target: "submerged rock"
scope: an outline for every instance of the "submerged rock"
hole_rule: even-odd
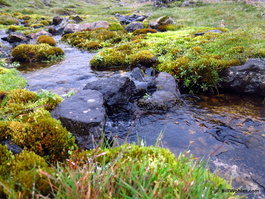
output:
[[[256,59],[252,58],[254,59],[249,59],[245,64],[240,66],[230,67],[220,74],[221,79],[223,79],[223,81],[219,82],[219,86],[222,88],[242,93],[256,94],[258,95],[265,96],[265,59]]]
[[[60,120],[65,128],[75,136],[78,145],[82,148],[93,148],[94,141],[99,140],[105,124],[106,111],[103,105],[104,101],[103,100],[103,95],[99,91],[93,90],[82,90],[76,94],[60,103],[51,113],[53,117]]]

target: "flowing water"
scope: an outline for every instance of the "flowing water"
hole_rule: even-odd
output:
[[[208,96],[190,95],[186,94],[181,96],[183,102],[177,105],[166,112],[144,112],[140,114],[133,120],[108,120],[106,126],[106,133],[115,137],[122,142],[128,137],[128,142],[143,142],[148,145],[156,144],[162,132],[163,137],[160,143],[177,155],[181,152],[190,153],[199,158],[206,158],[211,157],[210,161],[210,165],[213,170],[217,168],[216,172],[225,177],[233,175],[236,178],[234,182],[236,186],[243,186],[247,189],[257,189],[261,192],[260,198],[263,197],[265,182],[265,151],[265,104],[262,98],[237,94],[223,94],[212,96]],[[28,81],[28,89],[35,91],[43,89],[50,90],[60,95],[64,94],[72,90],[77,91],[82,89],[88,82],[111,76],[124,71],[95,71],[90,68],[89,64],[89,60],[93,57],[94,53],[84,52],[63,44],[58,45],[65,50],[65,59],[56,63],[38,65],[26,64],[20,69],[23,75]]]

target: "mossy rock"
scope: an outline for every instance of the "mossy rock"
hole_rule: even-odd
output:
[[[55,46],[56,45],[56,41],[51,37],[47,35],[42,35],[38,37],[37,42],[37,43],[41,44],[42,43],[50,44],[48,45]]]
[[[13,58],[15,61],[28,62],[35,62],[51,60],[52,58],[57,57],[64,55],[64,51],[61,48],[57,47],[53,47],[48,44],[43,44],[23,44],[19,45],[13,49],[11,55],[12,53]]]
[[[5,25],[18,25],[19,23],[19,21],[15,18],[11,17],[13,16],[6,15],[2,15],[1,17],[0,15],[0,24]]]

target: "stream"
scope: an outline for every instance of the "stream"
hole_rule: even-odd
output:
[[[211,170],[217,172],[221,176],[228,179],[232,176],[234,179],[233,184],[236,188],[241,187],[246,190],[259,190],[258,198],[265,198],[265,158],[263,158],[265,154],[265,103],[262,98],[247,95],[235,94],[224,94],[208,96],[182,94],[182,102],[166,112],[143,113],[134,120],[122,120],[108,119],[106,125],[106,134],[117,137],[122,142],[128,136],[128,142],[142,142],[148,145],[153,145],[158,141],[163,147],[168,148],[177,156],[181,152],[188,154],[193,154],[197,158],[203,158],[206,160],[210,157],[209,163]],[[48,63],[31,65],[32,64],[25,64],[19,69],[24,77],[28,80],[28,89],[35,91],[43,89],[50,90],[60,95],[65,94],[72,90],[76,91],[80,90],[89,82],[108,77],[126,71],[96,71],[91,69],[89,65],[89,61],[94,55],[93,53],[83,52],[77,49],[62,43],[58,43],[58,47],[61,47],[65,52],[65,59],[52,64]],[[58,42],[60,37],[54,37]],[[249,198],[254,196],[250,193]],[[163,138],[159,140],[161,134]]]

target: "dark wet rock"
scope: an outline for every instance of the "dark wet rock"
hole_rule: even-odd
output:
[[[138,22],[134,22],[132,23],[131,23],[127,26],[125,28],[126,31],[129,32],[134,32],[134,31],[139,29],[143,29],[144,27],[143,23]]]
[[[11,33],[6,37],[1,38],[1,39],[10,43],[27,43],[29,40],[29,38],[25,35],[22,33],[16,32],[12,32],[14,33]]]
[[[10,140],[2,140],[4,141],[0,141],[0,144],[5,145],[7,146],[8,150],[12,151],[13,154],[16,155],[14,154],[19,154],[23,149],[19,146],[11,142],[13,141]]]
[[[156,88],[156,91],[151,94],[146,96],[139,100],[139,101],[138,105],[141,107],[145,107],[150,110],[150,109],[155,110],[153,109],[162,110],[167,110],[175,105],[178,100],[179,100],[180,96],[179,89],[178,91],[178,86],[173,76],[167,73],[163,72],[160,72],[156,78],[155,77],[153,88]]]
[[[188,1],[184,1],[181,5],[180,7],[190,7],[195,5],[195,2],[194,1],[186,0]]]
[[[219,81],[219,86],[222,88],[242,93],[247,93],[265,96],[265,59],[249,59],[245,64],[240,66],[230,67],[220,74],[220,77],[224,80],[220,82]]]
[[[93,30],[97,28],[109,28],[109,23],[106,21],[97,21],[97,22],[82,24],[67,24],[64,29],[63,34],[73,33],[76,32],[86,30]]]
[[[146,93],[151,94],[156,90],[155,73],[154,69],[150,68],[148,68],[145,70],[145,74],[138,66],[131,71],[129,76],[132,81],[134,82],[138,93],[137,95],[141,97]]]
[[[133,14],[129,16],[121,15],[117,13],[116,15],[115,13],[115,17],[118,18],[119,22],[123,25],[125,25],[129,24],[133,22],[139,21],[140,22],[144,21],[148,16],[144,15],[141,15]]]
[[[105,124],[106,111],[103,105],[104,101],[103,100],[103,95],[99,91],[87,89],[80,91],[71,97],[66,99],[55,108],[51,113],[54,118],[59,119],[64,127],[75,136],[76,139],[79,146],[87,148],[93,148],[93,142],[99,140],[103,129]]]
[[[55,16],[54,18],[53,16],[52,24],[56,26],[60,24],[63,20],[64,19],[59,16]]]
[[[140,99],[138,105],[141,107],[143,107],[149,110],[163,110],[165,111],[172,107],[176,104],[177,100],[176,96],[169,91],[166,91],[162,90],[160,91],[156,91],[150,96],[145,97],[142,99]]]
[[[117,77],[113,77],[88,83],[84,88],[84,90],[90,89],[92,90],[96,90],[102,93],[107,108],[107,112],[109,116],[120,113],[124,112],[124,114],[125,114],[131,111],[132,106],[130,103],[135,91],[135,85],[133,81],[132,81],[127,77],[115,76]]]
[[[177,97],[179,98],[180,96],[179,89],[178,91],[178,86],[173,76],[165,72],[160,72],[157,78],[155,79],[157,90],[160,91],[162,90],[171,92],[173,94]]]
[[[26,36],[29,37],[31,39],[35,39],[42,35],[46,35],[50,36],[52,35],[48,32],[44,30],[40,30],[39,32],[33,33],[32,33]]]
[[[50,29],[47,31],[53,35],[58,35],[63,34],[63,32],[69,21],[69,19],[67,18],[62,18],[58,17],[61,18],[57,20],[53,20],[53,25],[55,25],[48,28]]]
[[[211,30],[203,32],[195,33],[192,35],[197,36],[201,36],[205,34],[206,33],[210,33],[208,32],[215,33],[221,33],[219,34],[223,33],[223,31],[216,29],[215,30]]]
[[[83,21],[83,19],[79,16],[77,15],[72,18],[75,22],[75,23],[79,23]]]

